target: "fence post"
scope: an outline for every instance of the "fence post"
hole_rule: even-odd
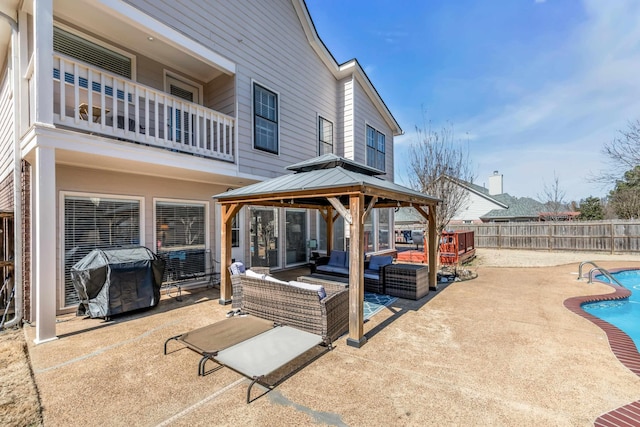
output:
[[[552,239],[553,234],[553,230],[554,226],[553,223],[549,223],[548,228],[549,226],[548,234],[547,232],[548,238],[548,250],[551,251],[553,250],[553,237]]]
[[[610,242],[611,250],[611,254],[614,254],[614,247],[615,241],[614,230],[615,230],[613,222],[615,221],[611,220],[610,227],[610,231],[611,237]]]

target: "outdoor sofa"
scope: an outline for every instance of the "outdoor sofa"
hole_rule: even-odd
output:
[[[365,291],[381,294],[384,293],[384,268],[388,265],[392,264],[394,258],[390,255],[372,255],[365,261],[364,282]],[[330,256],[321,257],[316,260],[315,269],[315,273],[323,274],[341,277],[349,277],[349,257],[347,251],[332,250]]]
[[[251,270],[245,272],[231,275],[233,290],[233,307],[238,308],[241,312],[306,331],[321,336],[329,344],[348,330],[349,302],[348,289],[340,284],[325,283],[320,285],[292,281],[288,282],[281,281],[265,274],[256,273]]]

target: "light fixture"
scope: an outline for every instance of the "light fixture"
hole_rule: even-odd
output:
[[[150,36],[148,36],[147,39],[149,41],[153,41],[155,40],[154,37]]]

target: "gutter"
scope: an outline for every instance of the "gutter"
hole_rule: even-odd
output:
[[[23,316],[23,303],[22,252],[23,248],[22,237],[22,221],[21,154],[19,132],[20,129],[19,104],[20,83],[18,49],[18,23],[11,17],[0,11],[0,18],[3,18],[10,25],[12,32],[11,42],[13,82],[13,102],[14,118],[13,122],[14,144],[14,173],[13,177],[14,185],[14,269],[14,305],[15,309],[14,318],[4,324],[5,328],[21,324]]]

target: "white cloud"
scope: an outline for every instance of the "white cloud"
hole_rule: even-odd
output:
[[[471,139],[472,157],[483,175],[498,169],[508,171],[509,178],[505,177],[505,191],[511,182],[514,196],[532,196],[541,191],[544,177],[552,177],[554,169],[559,173],[561,185],[567,184],[567,197],[578,199],[595,193],[602,194],[607,192],[586,181],[589,173],[600,168],[602,163],[600,151],[604,143],[616,136],[617,131],[626,127],[627,122],[640,117],[640,86],[638,78],[640,74],[640,2],[606,2],[592,0],[585,3],[588,19],[575,29],[570,42],[555,58],[561,57],[565,64],[576,64],[571,74],[561,81],[549,81],[526,92],[514,102],[494,108],[456,125],[456,134],[467,131],[476,137]],[[505,81],[504,86],[513,86],[513,81]],[[555,66],[551,61],[545,66]],[[533,62],[536,67],[542,64]]]

